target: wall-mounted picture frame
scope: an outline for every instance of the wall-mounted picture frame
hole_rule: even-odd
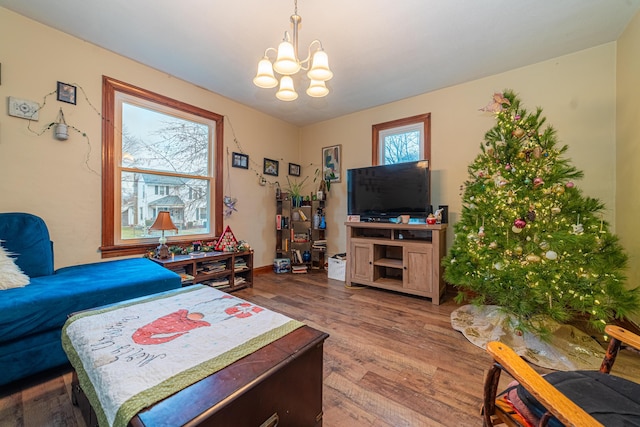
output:
[[[322,150],[322,155],[323,175],[325,179],[331,182],[341,182],[341,145],[333,145],[335,146],[323,147]]]
[[[248,169],[249,161],[249,156],[245,154],[234,152],[232,152],[232,167],[247,169]]]
[[[76,86],[75,86],[58,81],[57,84],[57,100],[60,101],[76,105]]]
[[[265,158],[264,159],[263,172],[265,175],[278,176],[279,170],[279,162],[276,160]]]
[[[299,164],[289,163],[289,175],[299,177],[301,173],[301,167]]]

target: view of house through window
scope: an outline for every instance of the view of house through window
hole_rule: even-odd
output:
[[[373,155],[372,164],[377,165],[392,164],[422,160],[429,160],[430,156],[430,114],[423,114],[425,115],[416,116],[379,124],[373,126]]]
[[[103,257],[117,256],[143,252],[156,243],[162,232],[149,230],[160,211],[168,211],[179,232],[165,231],[165,236],[171,241],[213,240],[222,230],[222,144],[216,142],[222,139],[223,116],[108,78],[103,77],[103,109],[106,115],[103,131],[103,244],[101,248]]]
[[[210,229],[206,214],[210,205],[211,142],[215,123],[201,118],[181,118],[130,103],[126,101],[120,102],[123,126],[121,150],[122,160],[120,177],[121,195],[121,240],[145,238],[159,233],[147,230],[153,223],[159,211],[169,211],[173,222],[179,229],[181,235],[209,234]]]

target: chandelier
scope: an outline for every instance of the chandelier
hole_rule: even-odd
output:
[[[298,53],[298,32],[302,19],[297,13],[297,0],[294,0],[294,13],[290,18],[292,26],[292,39],[290,39],[289,34],[285,31],[283,40],[277,49],[270,47],[266,49],[263,59],[259,61],[257,74],[253,81],[255,85],[261,88],[271,88],[280,85],[275,97],[283,101],[293,101],[299,97],[294,88],[294,83],[292,77],[301,70],[305,70],[310,81],[306,94],[312,97],[325,97],[330,92],[324,83],[333,77],[333,73],[329,68],[327,55],[322,48],[322,44],[319,40],[315,40],[309,45],[307,58],[300,61]],[[269,52],[276,52],[276,60],[272,63],[268,56]],[[274,76],[274,71],[280,75],[280,81]],[[317,50],[312,54],[312,48],[317,45]]]

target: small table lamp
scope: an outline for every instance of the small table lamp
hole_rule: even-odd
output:
[[[157,217],[155,221],[151,227],[149,227],[149,230],[162,230],[162,235],[159,240],[160,245],[156,248],[156,256],[161,259],[169,258],[169,250],[166,244],[167,240],[164,235],[165,230],[179,230],[174,224],[171,219],[169,211],[159,211]]]

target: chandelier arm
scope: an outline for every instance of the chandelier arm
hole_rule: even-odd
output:
[[[301,65],[301,69],[308,71],[311,67],[310,63],[312,55],[311,51],[314,44],[315,42],[319,45],[321,50],[323,50],[322,44],[321,41],[316,39],[311,42],[308,48],[308,53],[307,57],[303,60],[299,60],[299,61]]]
[[[277,56],[277,49],[273,48],[274,47],[270,47],[265,50],[264,57],[268,58],[268,53],[271,52],[275,52]]]

